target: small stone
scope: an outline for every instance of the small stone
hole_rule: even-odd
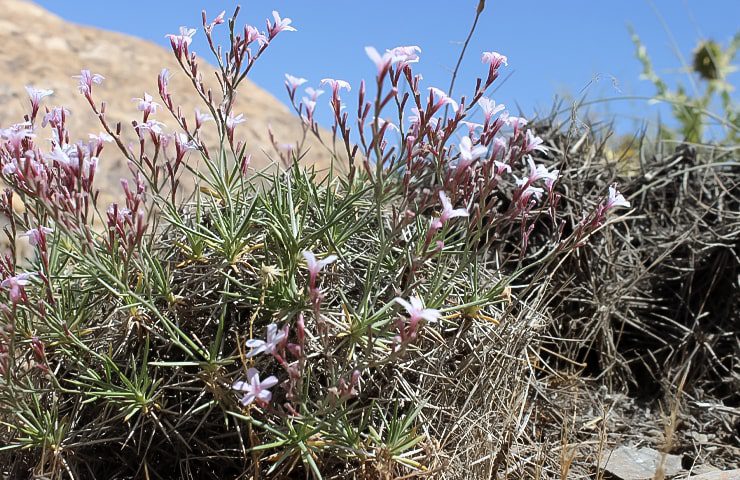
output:
[[[652,479],[655,475],[661,461],[662,453],[653,449],[645,447],[637,449],[633,447],[622,446],[618,448],[604,453],[601,460],[602,468],[622,480],[643,480]],[[664,461],[663,466],[664,475],[668,477],[678,474],[682,469],[680,456],[667,454]]]
[[[687,478],[687,480],[740,480],[740,469],[733,469],[735,470],[723,471],[709,472],[697,475],[693,475]]]
[[[696,432],[690,432],[688,436],[690,437],[698,443],[701,444],[705,444],[709,442],[709,439],[707,435],[702,433]]]

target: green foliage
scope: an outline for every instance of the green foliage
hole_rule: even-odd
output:
[[[704,143],[708,141],[706,130],[708,125],[719,125],[726,135],[722,141],[727,144],[736,144],[740,136],[740,108],[732,101],[731,93],[734,88],[727,76],[736,71],[737,67],[732,64],[740,44],[740,31],[724,49],[714,40],[704,40],[699,42],[693,54],[692,64],[685,73],[689,76],[690,86],[679,83],[673,90],[654,69],[646,48],[635,31],[631,29],[632,40],[636,48],[635,55],[643,67],[642,78],[651,82],[656,88],[655,101],[668,103],[679,126],[678,134],[681,140],[692,143]],[[661,136],[668,137],[674,136],[665,126],[661,126]],[[721,114],[713,111],[717,103],[722,107]]]

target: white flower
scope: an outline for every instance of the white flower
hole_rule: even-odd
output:
[[[410,322],[415,323],[422,319],[430,323],[438,322],[441,313],[435,309],[424,308],[423,302],[418,297],[412,296],[407,301],[399,297],[395,297],[394,301],[404,307],[408,314]]]
[[[488,153],[487,147],[480,145],[473,146],[471,138],[467,137],[463,137],[459,145],[459,152],[460,160],[457,165],[458,168],[465,168],[473,163],[474,161]]]
[[[483,52],[481,58],[482,63],[490,65],[494,70],[499,68],[501,64],[508,66],[508,58],[500,53],[493,51],[489,52]]]
[[[433,98],[438,98],[435,104],[436,109],[441,107],[441,106],[449,104],[456,113],[459,107],[456,101],[447,95],[447,93],[440,89],[435,87],[430,87],[427,89],[433,93]]]
[[[477,102],[483,111],[485,118],[486,122],[490,121],[492,116],[505,109],[505,105],[501,104],[497,105],[495,101],[486,97],[482,97]]]
[[[293,76],[289,74],[286,73],[285,76],[286,80],[286,84],[289,88],[290,90],[294,90],[301,85],[307,82],[307,79]]]
[[[272,393],[268,390],[278,383],[278,379],[274,376],[268,376],[265,380],[261,381],[259,376],[259,372],[254,368],[250,368],[247,373],[247,381],[236,381],[232,386],[233,389],[245,393],[240,401],[245,406],[255,402],[264,405],[269,403],[272,397]]]
[[[278,346],[286,339],[287,335],[284,330],[278,330],[277,325],[273,323],[267,326],[267,336],[266,341],[259,339],[251,339],[246,342],[246,346],[252,348],[251,352],[247,354],[247,358],[253,357],[261,353],[266,353],[272,355],[274,355],[277,351]]]
[[[605,208],[608,209],[616,207],[623,207],[627,208],[631,207],[630,202],[626,200],[624,196],[618,191],[614,185],[609,186],[609,193]]]

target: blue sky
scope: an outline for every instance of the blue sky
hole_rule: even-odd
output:
[[[494,50],[509,56],[509,66],[501,77],[512,74],[491,96],[517,114],[520,109],[526,116],[549,111],[555,95],[577,95],[586,87],[591,98],[638,96],[649,96],[655,92],[648,82],[639,80],[640,69],[626,25],[632,25],[643,40],[658,72],[669,80],[682,78],[676,48],[688,59],[699,38],[711,38],[725,45],[740,27],[740,0],[564,0],[488,1],[465,60],[455,90],[459,94],[472,90],[476,76],[486,74],[479,60],[481,51]],[[282,79],[285,72],[310,79],[311,85],[326,77],[346,79],[354,85],[374,74],[374,68],[362,49],[371,44],[380,50],[400,45],[419,45],[422,49],[421,63],[415,69],[424,75],[424,85],[447,89],[450,74],[472,21],[478,0],[411,0],[401,1],[281,0],[242,2],[241,21],[261,27],[273,8],[291,19],[298,32],[282,34],[250,77],[282,101],[287,101]],[[138,0],[91,2],[80,0],[44,0],[36,2],[70,21],[131,34],[168,47],[164,34],[176,32],[180,25],[200,26],[200,10],[206,8],[211,18],[223,9],[230,13],[238,1],[146,1]],[[666,110],[639,100],[608,102],[599,108],[615,116],[620,130],[630,129]],[[206,53],[201,31],[192,45],[196,52]],[[328,105],[318,119],[329,122]]]

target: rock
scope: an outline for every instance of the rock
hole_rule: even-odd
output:
[[[733,469],[735,470],[724,471],[710,472],[697,475],[693,475],[687,478],[687,480],[740,480],[740,469]]]
[[[654,449],[643,447],[638,449],[633,447],[622,446],[616,449],[606,452],[602,457],[601,462],[602,468],[618,478],[622,480],[644,480],[653,478],[661,461],[662,454]],[[670,477],[675,475],[682,471],[681,460],[681,456],[667,454],[663,466],[663,471],[666,477]]]

